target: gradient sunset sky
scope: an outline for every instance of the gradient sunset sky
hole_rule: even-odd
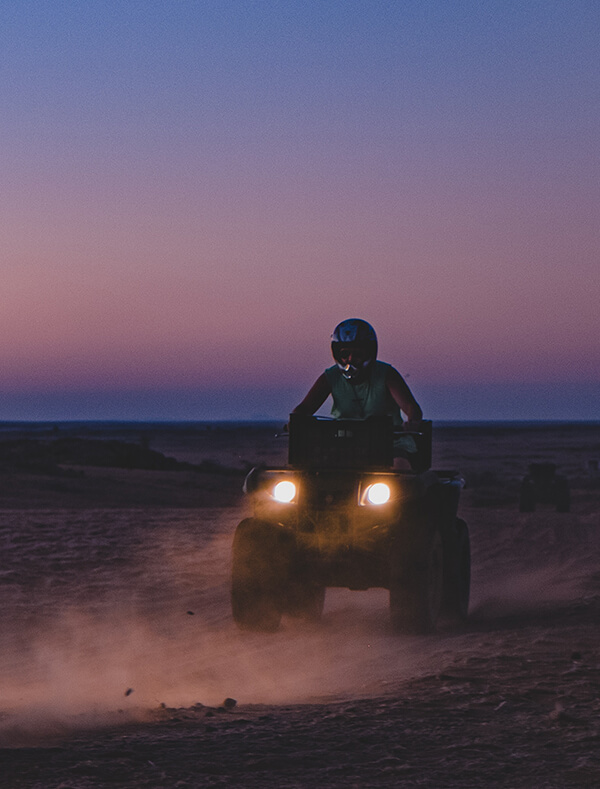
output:
[[[0,3],[0,147],[1,207],[0,420],[285,418],[321,371],[332,363],[328,339],[337,322],[352,316],[370,320],[380,337],[380,356],[404,374],[429,419],[600,419],[600,3],[587,0],[5,0]]]

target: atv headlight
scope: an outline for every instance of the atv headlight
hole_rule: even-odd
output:
[[[385,483],[381,482],[377,482],[368,486],[365,492],[365,501],[373,505],[381,505],[386,503],[390,500],[391,492],[390,487]]]
[[[289,503],[293,501],[296,495],[296,486],[291,480],[282,480],[275,485],[272,492],[272,495],[275,500],[280,503]]]

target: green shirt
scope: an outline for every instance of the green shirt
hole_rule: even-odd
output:
[[[375,361],[371,367],[366,378],[357,382],[346,379],[337,364],[325,370],[331,389],[333,401],[331,414],[335,418],[366,418],[370,416],[391,415],[396,425],[402,425],[400,409],[389,392],[386,385],[386,378],[391,366],[381,361]]]
[[[392,365],[376,360],[371,367],[368,376],[363,380],[356,382],[346,379],[337,364],[324,370],[330,385],[333,400],[331,415],[336,419],[352,418],[363,419],[372,416],[391,415],[395,426],[400,427],[403,422],[400,408],[390,393],[386,385],[386,377]],[[413,436],[407,435],[397,435],[394,442],[394,454],[398,455],[411,454],[417,451]]]

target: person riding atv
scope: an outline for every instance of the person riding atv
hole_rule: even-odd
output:
[[[276,631],[283,615],[315,621],[322,617],[326,588],[337,587],[359,590],[388,588],[391,622],[395,631],[407,633],[430,633],[441,618],[462,622],[468,613],[470,581],[470,545],[467,525],[457,514],[463,479],[457,471],[431,471],[431,422],[422,420],[422,411],[400,374],[389,365],[377,361],[377,340],[373,328],[363,320],[353,319],[338,324],[331,339],[335,364],[319,377],[303,401],[290,413],[288,463],[286,467],[254,467],[245,478],[244,490],[252,502],[253,514],[238,523],[233,542],[231,597],[233,619],[242,630]],[[331,393],[333,420],[313,415]],[[394,460],[399,456],[408,459],[411,469],[399,469]],[[403,424],[401,412],[410,420]]]
[[[361,319],[352,318],[343,321],[336,326],[331,337],[331,348],[335,364],[324,371],[317,379],[302,402],[291,413],[314,414],[331,394],[333,400],[331,414],[334,419],[364,419],[374,416],[391,415],[395,429],[419,433],[423,417],[423,412],[401,374],[390,364],[377,360],[378,343],[375,331],[369,323]],[[395,437],[394,446],[396,455],[409,457],[416,452],[415,442],[409,435]],[[406,414],[407,422],[402,421],[402,413]]]

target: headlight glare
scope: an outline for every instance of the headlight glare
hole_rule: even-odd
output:
[[[390,487],[385,483],[380,482],[369,485],[366,492],[366,498],[368,502],[373,505],[381,505],[386,503],[389,501],[391,494]]]
[[[292,502],[296,495],[296,486],[291,480],[282,480],[274,486],[272,495],[275,500],[280,503],[288,503]]]

